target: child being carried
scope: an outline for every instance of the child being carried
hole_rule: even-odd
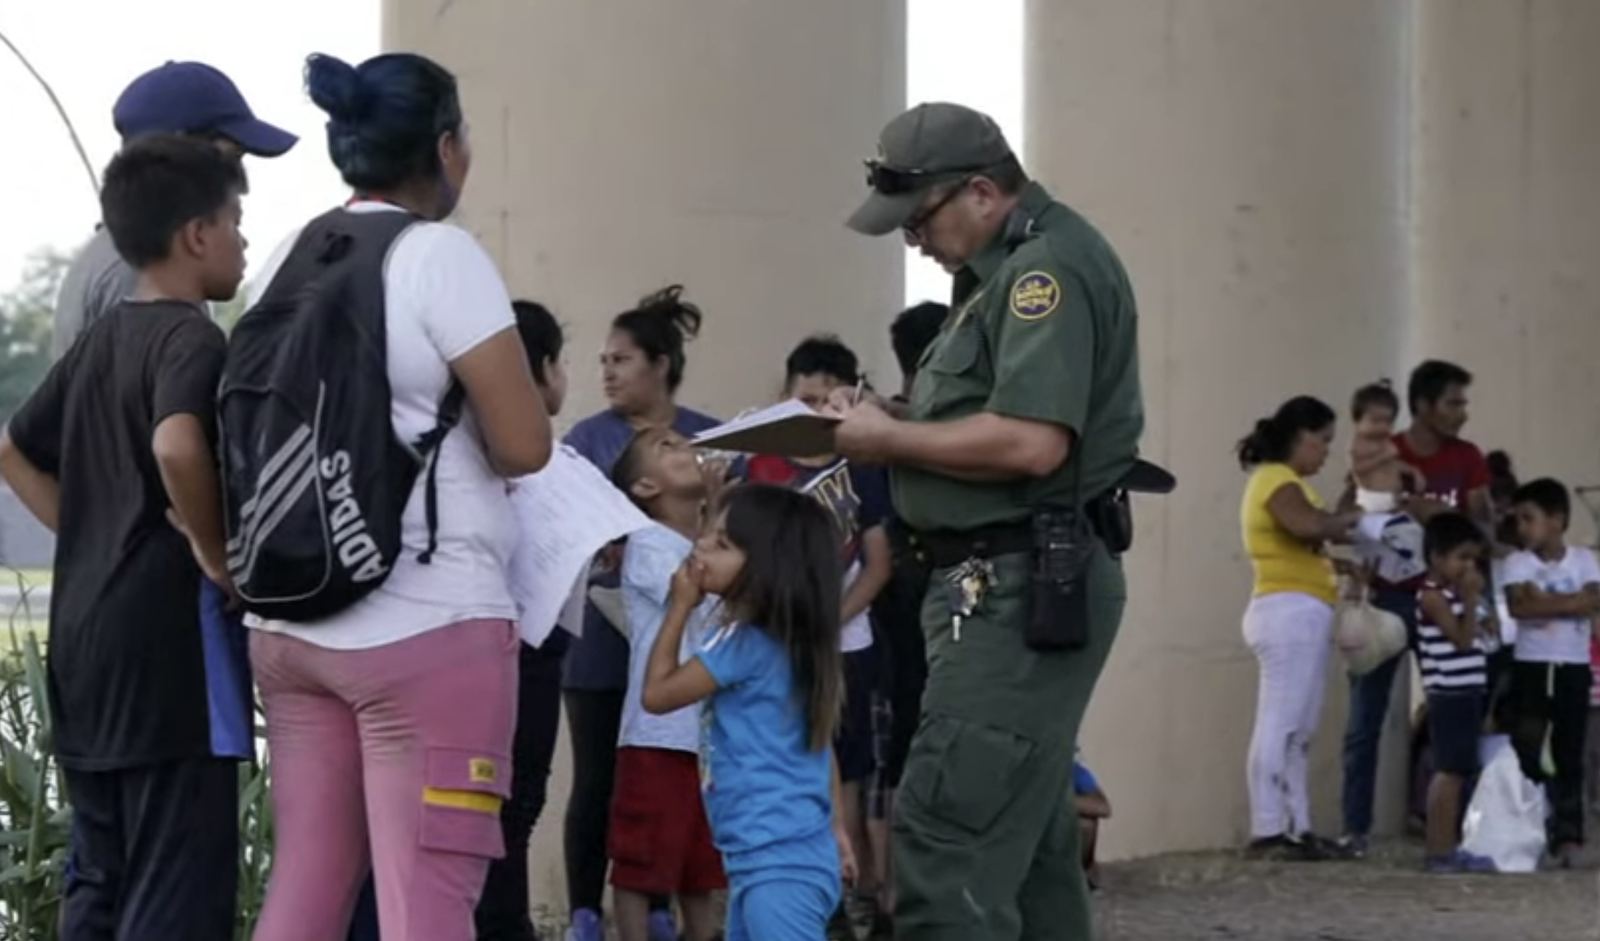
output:
[[[1399,510],[1399,497],[1405,493],[1421,493],[1425,487],[1425,481],[1420,471],[1403,460],[1394,441],[1394,427],[1399,411],[1398,398],[1387,379],[1357,389],[1352,401],[1353,435],[1350,448],[1351,476],[1356,488],[1357,503],[1366,513],[1389,514]]]
[[[1387,379],[1356,390],[1350,407],[1355,428],[1350,449],[1351,480],[1356,489],[1356,502],[1366,514],[1357,525],[1355,543],[1359,561],[1381,580],[1393,584],[1404,584],[1426,571],[1422,527],[1417,521],[1400,511],[1400,497],[1406,493],[1421,493],[1426,485],[1421,471],[1402,460],[1393,429],[1399,409],[1399,401]]]

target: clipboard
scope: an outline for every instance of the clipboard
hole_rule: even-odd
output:
[[[746,453],[769,454],[801,458],[814,457],[834,453],[834,431],[841,419],[819,414],[802,402],[791,400],[753,412],[697,434],[689,443],[694,447]]]

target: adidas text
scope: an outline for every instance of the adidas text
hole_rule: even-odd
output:
[[[352,582],[360,583],[384,576],[387,568],[375,542],[368,532],[361,508],[354,497],[350,473],[350,457],[348,451],[340,450],[321,460],[320,469],[322,478],[331,484],[325,492],[329,505],[328,522],[339,563],[349,572]]]

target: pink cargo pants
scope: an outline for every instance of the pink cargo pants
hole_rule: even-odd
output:
[[[509,795],[517,681],[517,631],[508,620],[477,620],[457,623],[393,644],[365,650],[329,650],[283,635],[252,631],[251,664],[265,706],[276,827],[272,876],[254,941],[343,941],[368,866],[375,872],[381,937],[386,941],[473,941],[473,914],[490,860],[504,855],[499,805]]]

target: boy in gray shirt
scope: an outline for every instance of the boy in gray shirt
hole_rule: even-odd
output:
[[[169,62],[136,78],[119,97],[113,109],[114,125],[124,142],[149,134],[174,133],[208,138],[228,154],[281,157],[298,142],[295,135],[257,119],[233,82],[219,70],[199,62]],[[57,300],[52,343],[52,361],[59,359],[88,325],[133,293],[138,274],[120,258],[106,229],[102,225],[68,268]]]

